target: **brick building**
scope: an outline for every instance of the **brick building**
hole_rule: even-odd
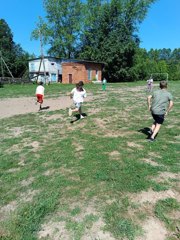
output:
[[[84,83],[88,83],[92,81],[93,80],[102,81],[102,75],[103,63],[101,63],[90,61],[83,60],[69,59],[63,59],[51,57],[44,57],[44,63],[42,63],[42,59],[41,58],[37,58],[29,60],[29,74],[30,78],[34,79],[38,79],[42,81],[46,81],[51,82],[61,82],[65,84],[72,83],[76,83],[80,81],[83,81]]]
[[[101,81],[102,79],[102,70],[103,64],[94,62],[82,61],[78,60],[80,61],[66,62],[62,63],[62,83],[76,83],[80,81],[81,80],[85,83],[91,82],[93,80]]]

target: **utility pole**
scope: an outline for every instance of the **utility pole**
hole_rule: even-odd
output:
[[[2,55],[1,51],[0,50],[0,54],[1,68],[1,76],[3,79],[4,75],[3,66]]]
[[[46,74],[45,65],[44,59],[43,46],[42,35],[40,29],[39,31],[40,40],[41,54],[41,62],[43,63],[44,77],[45,83],[47,84]],[[40,64],[41,66],[41,63]]]
[[[1,67],[2,75],[2,77],[4,77],[3,64],[4,62],[4,64],[12,78],[14,79],[14,77],[11,72],[7,65],[2,56],[2,52],[0,51]]]

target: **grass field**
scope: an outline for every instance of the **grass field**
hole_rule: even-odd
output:
[[[65,240],[114,240],[118,239],[129,240],[175,240],[180,239],[180,200],[179,167],[180,133],[179,117],[180,113],[180,82],[169,82],[169,89],[173,95],[175,105],[161,129],[156,142],[149,143],[146,139],[145,129],[151,125],[152,121],[150,114],[147,110],[145,84],[141,82],[131,83],[108,84],[107,91],[103,92],[100,85],[90,84],[85,86],[87,92],[93,96],[93,101],[85,102],[83,108],[87,115],[85,119],[70,123],[71,119],[67,115],[67,110],[47,111],[16,116],[8,118],[0,119],[0,167],[1,172],[0,179],[1,186],[0,219],[0,239],[7,240],[33,240],[37,239],[50,240],[60,239]],[[0,89],[0,95],[2,99],[12,97],[33,96],[36,85],[6,86]],[[72,89],[72,85],[51,85],[46,87],[46,98],[53,98],[63,94]]]

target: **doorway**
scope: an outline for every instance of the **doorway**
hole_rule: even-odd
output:
[[[72,74],[67,75],[69,76],[69,83],[72,84]]]

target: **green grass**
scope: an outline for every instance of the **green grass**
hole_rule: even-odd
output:
[[[180,219],[178,218],[179,214],[175,215],[175,213],[180,213],[180,204],[176,199],[170,198],[166,198],[168,199],[158,201],[156,204],[155,209],[155,215],[166,224],[167,228],[171,231],[176,238],[177,239],[179,239],[180,238],[180,234],[179,229]],[[172,216],[170,215],[171,213],[172,215]]]
[[[0,227],[1,239],[26,240],[32,240],[39,239],[38,235],[44,224],[50,227],[52,223],[60,224],[64,229],[62,234],[56,224],[48,238],[43,239],[51,239],[55,236],[63,237],[63,232],[71,239],[79,240],[85,236],[90,236],[99,239],[98,232],[110,233],[114,239],[127,239],[132,240],[143,234],[142,224],[150,216],[157,217],[166,224],[169,234],[169,239],[177,233],[173,225],[178,227],[180,222],[168,215],[173,209],[173,213],[179,210],[178,200],[172,199],[160,200],[154,206],[150,201],[148,204],[152,211],[147,211],[143,203],[136,202],[135,197],[142,192],[147,192],[151,189],[159,194],[169,189],[179,194],[179,181],[176,177],[179,172],[179,112],[180,112],[178,91],[180,82],[170,82],[169,88],[174,96],[175,105],[173,110],[169,115],[161,129],[156,142],[150,144],[146,140],[146,136],[140,129],[151,126],[152,118],[147,110],[146,101],[146,85],[142,82],[131,83],[108,84],[106,93],[101,91],[101,85],[91,84],[85,86],[88,93],[93,95],[93,101],[85,102],[83,107],[84,111],[88,116],[84,120],[71,123],[66,110],[45,111],[40,114],[34,113],[0,119],[0,138],[1,150],[0,154],[1,210],[2,217]],[[34,96],[36,85],[6,85],[0,92],[3,99],[11,97]],[[72,89],[72,85],[53,84],[46,87],[46,98],[62,96]],[[158,176],[166,172],[171,173],[174,177],[169,179],[161,177],[159,182]],[[61,119],[48,120],[48,116],[61,116]],[[13,134],[16,128],[20,129],[19,135]]]

